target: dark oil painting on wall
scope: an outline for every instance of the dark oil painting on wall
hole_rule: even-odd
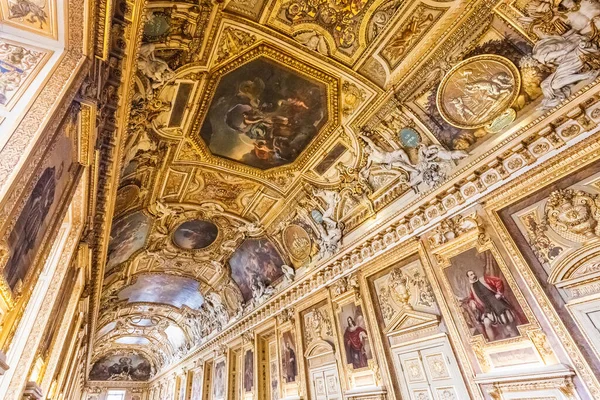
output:
[[[213,399],[218,400],[223,399],[225,395],[225,382],[226,378],[225,359],[220,361],[216,362],[214,370],[213,389]]]
[[[90,372],[89,379],[95,381],[146,381],[150,378],[152,370],[149,361],[141,355],[137,354],[120,354],[118,353],[102,357],[95,362]]]
[[[57,297],[50,315],[57,316],[56,318],[50,318],[49,322],[45,329],[44,335],[38,349],[38,352],[44,360],[48,360],[54,343],[56,340],[62,324],[63,322],[63,318],[67,313],[67,309],[77,281],[77,274],[79,270],[71,263],[64,277]]]
[[[61,196],[64,196],[73,180],[74,169],[74,151],[72,140],[66,136],[59,136],[50,154],[43,163],[43,169],[36,182],[7,240],[10,256],[3,272],[10,288],[14,290],[19,282],[23,282],[31,268],[45,235],[47,231],[55,221],[55,217],[61,202]]]
[[[233,254],[229,261],[231,269],[232,277],[239,287],[245,301],[252,299],[252,287],[258,284],[269,286],[283,276],[281,267],[284,263],[280,255],[273,244],[267,239],[248,239],[242,243],[238,249]]]
[[[253,388],[254,384],[253,385],[254,379],[254,355],[252,350],[248,349],[244,355],[244,368],[243,387],[245,392],[251,392]]]
[[[492,342],[519,336],[518,326],[529,323],[522,309],[491,251],[487,250],[480,253],[476,249],[472,248],[450,259],[451,263],[444,271],[455,297],[459,302],[463,316],[472,335],[483,335],[488,342]]]
[[[282,345],[281,351],[282,373],[283,383],[289,383],[294,382],[298,373],[296,349],[295,342],[292,331],[286,331],[282,333],[281,341]]]
[[[201,136],[213,154],[228,158],[256,168],[265,169],[288,164],[294,161],[314,137],[327,120],[328,115],[325,85],[312,80],[264,58],[260,58],[250,62],[227,74],[221,78],[201,130]]]

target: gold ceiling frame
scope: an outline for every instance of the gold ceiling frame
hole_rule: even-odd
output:
[[[128,344],[125,346],[137,346],[142,347],[154,354],[158,354],[166,358],[170,357],[170,355],[175,352],[170,350],[171,342],[165,341],[164,343],[148,332],[140,331],[142,332],[137,332],[134,330],[129,331],[124,330],[125,328],[122,330],[115,329],[105,335],[100,339],[95,340],[94,347],[96,349],[102,349],[104,348],[117,349],[126,344],[116,342],[116,340],[125,337],[130,337],[143,338],[149,341],[147,344]]]
[[[329,52],[333,58],[347,66],[351,66],[356,65],[358,60],[360,60],[367,49],[371,47],[385,35],[381,35],[371,43],[367,43],[367,25],[373,15],[377,10],[387,0],[375,0],[365,7],[366,9],[361,19],[357,37],[359,45],[352,56],[345,55],[337,50],[337,46],[329,32],[325,29],[314,22],[307,22],[300,24],[287,25],[278,20],[277,16],[281,11],[281,2],[277,0],[271,0],[267,6],[263,8],[263,19],[265,24],[293,38],[295,33],[306,31],[314,31],[319,33],[325,38]],[[388,31],[393,24],[393,18],[387,25],[385,30]],[[308,0],[300,0],[300,2],[308,2]],[[397,14],[401,10],[396,10]]]
[[[519,0],[502,0],[494,7],[493,11],[506,21],[509,24],[522,35],[526,38],[532,43],[535,43],[538,39],[533,32],[528,32],[521,24],[520,19],[526,16],[514,5]],[[561,1],[551,1],[554,3],[558,3]]]
[[[329,73],[300,61],[287,52],[281,50],[272,44],[258,43],[227,64],[216,69],[211,72],[202,99],[196,109],[191,112],[196,116],[187,136],[191,139],[203,159],[217,167],[223,167],[230,171],[258,179],[267,180],[274,179],[280,176],[300,171],[307,163],[310,158],[331,136],[341,124],[341,114],[340,110],[341,98],[341,81]],[[317,81],[325,86],[327,93],[327,110],[329,119],[295,161],[287,165],[264,170],[244,165],[238,162],[213,154],[199,135],[202,124],[206,118],[215,93],[222,77],[228,73],[250,62],[263,57],[282,68],[312,81]]]
[[[379,230],[361,235],[351,242],[342,253],[335,257],[317,265],[313,274],[299,279],[291,286],[245,317],[236,324],[215,335],[184,358],[182,362],[187,361],[209,349],[215,347],[268,318],[279,313],[281,309],[300,302],[300,297],[312,293],[316,287],[331,279],[331,273],[340,274],[346,271],[353,271],[381,251],[394,249],[401,243],[405,244],[407,238],[426,227],[432,220],[449,215],[460,205],[504,177],[509,178],[517,171],[525,166],[525,162],[518,168],[505,169],[507,162],[527,150],[526,144],[540,140],[550,140],[554,148],[564,147],[565,142],[570,142],[574,149],[581,149],[589,145],[592,139],[579,141],[577,136],[586,129],[566,137],[562,134],[564,127],[580,120],[579,115],[570,110],[560,114],[545,114],[532,121],[504,140],[501,144],[515,143],[515,137],[519,136],[522,147],[513,148],[496,159],[481,157],[454,175],[454,180],[458,182],[457,175],[465,176],[468,169],[482,178],[478,180],[464,179],[457,188],[454,184],[450,189],[443,190],[434,200],[431,195],[413,201],[392,217],[387,218],[381,222]],[[598,118],[600,112],[591,109],[598,101],[591,90],[595,85],[589,85],[573,94],[573,98],[584,95],[582,106],[590,109],[592,118]],[[550,131],[535,129],[543,122],[550,127]],[[572,157],[571,149],[563,149],[566,158]],[[485,176],[494,174],[498,179],[489,181]],[[498,145],[485,154],[488,156],[497,151]],[[535,153],[535,160],[542,157],[544,153]],[[161,377],[173,369],[172,368],[160,372]]]
[[[165,319],[176,322],[177,325],[183,329],[181,322],[184,317],[181,309],[170,304],[150,303],[128,303],[128,305],[119,308],[115,310],[106,310],[98,319],[98,324],[99,328],[97,332],[115,320],[123,318],[129,318],[133,316],[143,316],[147,318],[155,317]],[[152,308],[152,312],[148,310]]]
[[[374,96],[384,94],[384,90],[363,75],[347,65],[339,61],[310,50],[300,44],[291,37],[267,25],[258,23],[234,14],[228,13],[222,15],[215,23],[219,23],[215,39],[221,40],[223,32],[229,28],[237,30],[242,30],[252,35],[256,36],[256,41],[249,46],[226,58],[219,62],[214,61],[216,56],[209,59],[210,64],[213,67],[233,61],[239,55],[259,43],[266,43],[278,49],[285,49],[291,56],[305,60],[304,62],[310,64],[318,64],[317,68],[329,74],[339,75],[341,73],[347,80],[351,80],[362,88],[369,90],[369,96],[366,100],[374,100]]]
[[[366,54],[370,54],[382,67],[387,74],[386,83],[390,81],[397,75],[400,68],[410,56],[418,60],[417,65],[426,57],[415,53],[417,44],[422,44],[421,41],[427,37],[431,40],[431,32],[440,25],[444,23],[448,12],[453,11],[454,1],[446,2],[430,2],[420,1],[418,2],[407,2],[409,6],[397,11],[393,18],[388,24],[390,26],[396,26],[400,27],[408,25],[415,16],[424,14],[428,11],[440,11],[439,15],[435,16],[431,23],[404,52],[401,57],[393,62],[383,55],[383,53],[393,38],[396,32],[386,29],[372,44],[369,53],[366,52],[360,60],[361,66],[365,64],[366,60]],[[428,47],[423,45],[423,49],[418,49],[422,53],[427,53],[432,50]]]

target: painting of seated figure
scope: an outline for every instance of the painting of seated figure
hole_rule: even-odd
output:
[[[444,270],[450,286],[472,336],[483,335],[488,343],[520,336],[518,326],[529,323],[522,309],[491,251],[487,250],[480,253],[474,247],[464,252],[451,258],[451,265]]]

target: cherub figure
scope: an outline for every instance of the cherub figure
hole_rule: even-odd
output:
[[[313,196],[320,198],[324,201],[326,205],[322,214],[322,218],[324,222],[332,224],[338,223],[334,220],[334,215],[335,209],[340,200],[340,195],[336,191],[328,190],[317,188],[313,188]]]

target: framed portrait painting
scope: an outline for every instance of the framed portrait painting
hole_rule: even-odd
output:
[[[281,353],[282,376],[283,383],[290,383],[295,382],[298,374],[298,369],[296,345],[292,329],[282,333],[281,340],[281,348],[280,355]]]
[[[225,398],[227,373],[226,368],[226,362],[224,358],[215,362],[213,382],[213,400],[221,400]]]
[[[243,384],[244,392],[252,392],[254,385],[254,353],[252,349],[247,349],[244,355],[244,367]]]
[[[355,369],[362,369],[368,367],[368,362],[373,359],[373,356],[370,343],[370,339],[367,329],[361,305],[357,305],[352,301],[340,307],[338,314],[338,320],[345,356],[345,363]]]
[[[553,353],[545,350],[549,347],[546,337],[506,263],[485,227],[478,222],[471,229],[442,244],[432,244],[432,251],[440,268],[429,272],[438,274],[443,287],[440,296],[444,298],[452,317],[448,319],[456,324],[457,334],[463,338],[464,344],[471,348],[484,372],[500,366],[504,367],[512,365],[537,364],[554,360]],[[478,221],[476,215],[472,221]]]
[[[461,312],[472,335],[482,335],[488,343],[520,336],[518,326],[525,325],[529,322],[497,262],[490,250],[478,251],[474,247],[462,253],[450,258],[450,266],[444,269],[445,276],[460,307]]]
[[[38,168],[29,186],[30,190],[16,219],[8,231],[8,236],[0,240],[4,242],[8,252],[7,260],[2,271],[3,283],[11,293],[15,295],[28,287],[32,276],[35,271],[42,252],[49,249],[51,233],[62,219],[67,207],[67,202],[77,181],[80,171],[77,163],[75,118],[64,123],[59,134],[52,144],[47,155]]]

